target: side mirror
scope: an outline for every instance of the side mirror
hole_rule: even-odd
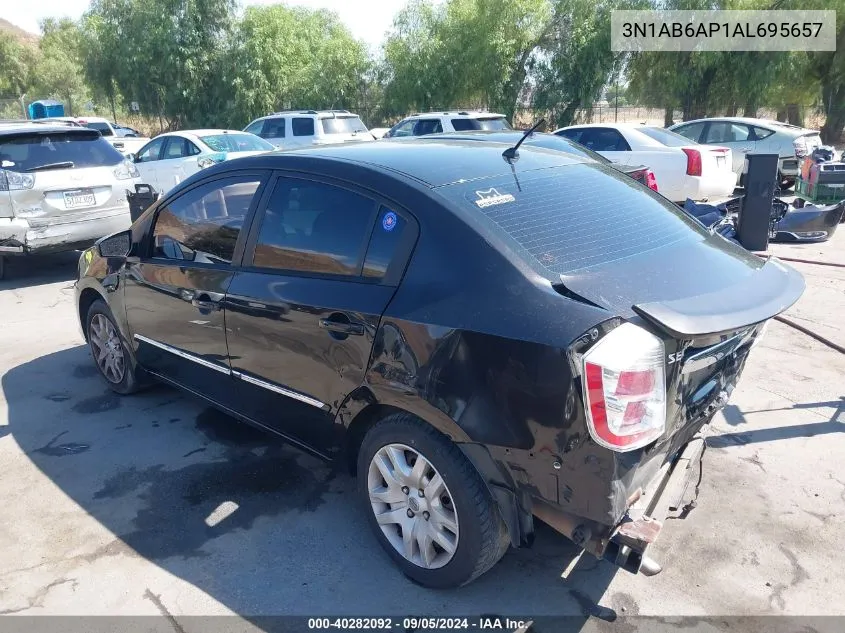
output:
[[[120,258],[127,257],[130,253],[132,245],[131,231],[128,230],[112,235],[101,240],[97,245],[98,251],[101,257],[110,258]]]
[[[132,162],[135,163],[139,162],[138,159],[137,154],[133,153],[127,153],[126,156],[127,159]]]

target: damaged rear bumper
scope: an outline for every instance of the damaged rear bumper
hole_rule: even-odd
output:
[[[99,211],[64,215],[59,217],[41,218],[0,218],[0,255],[20,255],[36,253],[75,250],[88,247],[101,237],[124,230],[131,224],[128,206]]]
[[[630,497],[627,511],[619,523],[609,530],[595,531],[596,525],[541,502],[535,502],[532,514],[569,538],[577,545],[598,558],[602,558],[634,574],[641,572],[647,575],[658,573],[662,567],[646,555],[647,547],[655,542],[667,517],[684,518],[694,506],[700,481],[702,457],[706,446],[703,437],[697,436],[687,443],[674,460],[665,463],[644,489],[639,489]]]

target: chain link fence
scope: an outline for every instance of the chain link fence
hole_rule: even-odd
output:
[[[28,116],[25,109],[25,103],[22,107],[21,100],[14,98],[0,98],[0,119],[16,119],[27,118]]]

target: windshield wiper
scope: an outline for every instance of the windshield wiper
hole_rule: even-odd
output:
[[[73,168],[75,166],[74,162],[70,161],[63,161],[61,162],[50,163],[29,168],[24,171],[28,172],[32,172],[44,170]]]

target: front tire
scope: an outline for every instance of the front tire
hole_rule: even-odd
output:
[[[389,416],[372,427],[365,436],[358,455],[357,471],[359,492],[372,529],[385,551],[411,580],[430,588],[450,588],[466,584],[490,569],[506,552],[510,542],[507,530],[498,508],[479,474],[455,444],[431,427],[410,414],[398,413]]]
[[[140,388],[138,377],[139,370],[106,303],[101,300],[96,300],[90,306],[86,319],[86,334],[92,356],[101,376],[112,390],[120,394],[132,394]]]

